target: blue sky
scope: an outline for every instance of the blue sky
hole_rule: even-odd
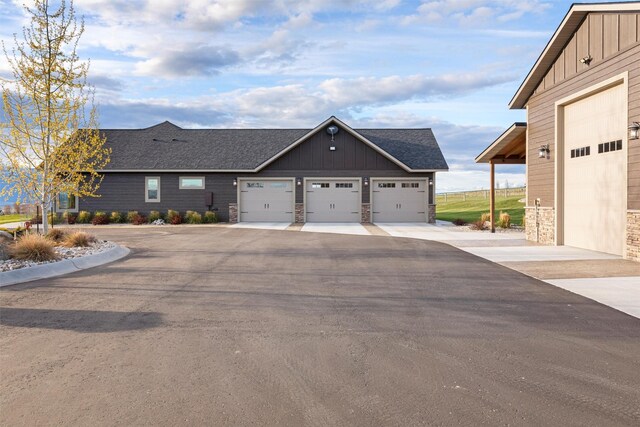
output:
[[[314,127],[332,114],[354,127],[432,127],[450,166],[450,172],[438,174],[438,192],[489,187],[488,165],[476,165],[472,159],[514,121],[525,121],[524,111],[510,111],[506,106],[572,3],[568,1],[525,0],[445,0],[433,1],[371,0],[75,0],[77,14],[85,16],[86,28],[78,51],[83,59],[91,59],[90,80],[95,86],[102,128],[147,127],[167,119],[183,127]],[[10,49],[14,33],[20,33],[25,21],[21,0],[0,0],[0,37]],[[499,183],[524,184],[524,169],[520,166],[497,167]],[[0,77],[9,75],[5,58],[0,58]]]

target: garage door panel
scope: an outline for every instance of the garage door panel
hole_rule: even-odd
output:
[[[566,106],[564,113],[564,181],[563,185],[564,209],[564,244],[613,254],[622,255],[623,250],[626,220],[626,199],[624,195],[626,191],[626,149],[624,135],[626,131],[624,86],[620,85]]]
[[[240,212],[239,221],[244,222],[293,222],[293,205],[294,201],[293,184],[291,180],[241,180],[239,184],[241,186],[240,195]]]
[[[306,222],[360,222],[360,212],[361,196],[358,180],[340,179],[321,179],[317,180],[309,180],[306,184]]]
[[[372,181],[372,222],[426,222],[427,218],[426,211],[426,204],[427,200],[426,191],[426,180],[409,180],[396,181],[380,179]]]

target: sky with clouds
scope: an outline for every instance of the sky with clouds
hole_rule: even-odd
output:
[[[473,158],[515,121],[525,121],[525,111],[510,111],[506,106],[571,5],[567,0],[304,0],[75,0],[76,14],[84,16],[86,28],[80,43],[79,56],[91,60],[90,81],[95,87],[102,128],[141,128],[169,120],[183,127],[281,127],[312,128],[333,114],[354,128],[377,127],[432,127],[449,164],[451,172],[438,174],[438,192],[489,187],[488,165],[475,165]],[[15,34],[27,23],[21,0],[0,0],[0,38],[10,49]],[[497,167],[499,183],[524,184],[523,166]],[[0,57],[0,77],[9,77],[7,61]]]

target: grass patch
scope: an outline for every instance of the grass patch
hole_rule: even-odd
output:
[[[461,219],[469,223],[477,221],[483,213],[489,212],[489,199],[482,197],[467,197],[466,202],[459,199],[445,202],[443,197],[437,197],[437,206],[436,211],[438,220],[450,221]],[[500,197],[496,197],[496,211],[495,215],[497,220],[501,211],[509,214],[511,220],[511,224],[521,225],[524,214],[524,203],[518,201],[524,198],[523,194],[518,196]]]
[[[26,215],[16,214],[7,214],[9,215],[4,215],[0,216],[0,224],[15,222],[19,222],[26,221],[30,218]]]

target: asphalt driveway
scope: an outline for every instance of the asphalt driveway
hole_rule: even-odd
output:
[[[120,262],[54,279],[0,289],[0,425],[247,425],[498,425],[639,425],[640,419],[640,320],[441,243],[380,236],[355,236],[230,228],[165,227],[132,229],[96,228],[100,236],[121,242],[132,248],[132,255]]]

